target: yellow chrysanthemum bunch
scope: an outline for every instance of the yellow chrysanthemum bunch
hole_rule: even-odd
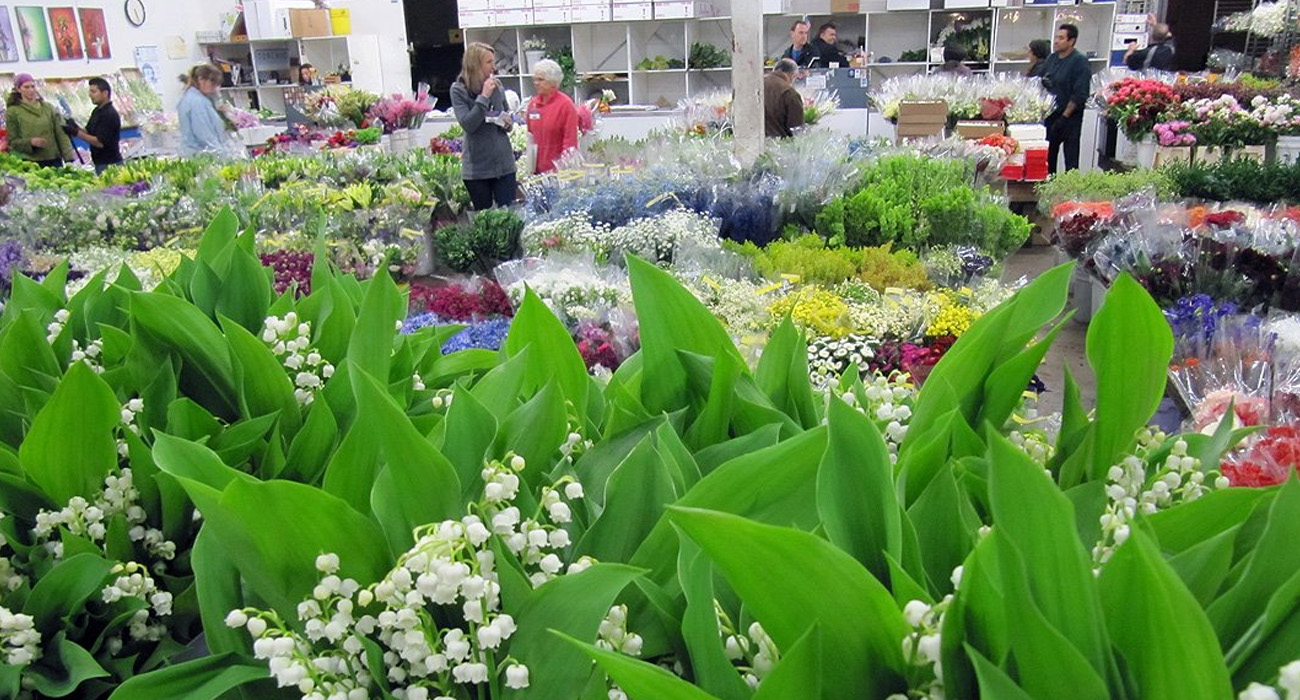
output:
[[[949,290],[931,295],[939,303],[939,311],[932,319],[926,330],[926,335],[933,337],[949,335],[959,337],[966,332],[977,316],[974,311],[961,300],[957,294]]]
[[[849,322],[849,306],[843,299],[826,289],[815,287],[809,287],[788,295],[768,306],[767,310],[778,321],[789,313],[794,323],[801,329],[810,335],[817,336],[841,337],[848,334],[851,329]]]

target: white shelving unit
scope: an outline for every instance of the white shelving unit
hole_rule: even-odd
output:
[[[361,89],[383,94],[396,89],[385,85],[379,40],[373,35],[347,35],[343,36],[279,39],[255,39],[243,42],[217,42],[199,44],[209,57],[235,63],[243,67],[240,85],[221,88],[222,95],[240,106],[251,106],[255,96],[260,107],[283,113],[285,106],[284,91],[297,87],[297,67],[303,63],[311,63],[320,77],[346,70],[350,78],[349,83]]]
[[[591,91],[603,88],[613,89],[620,103],[670,106],[686,95],[730,87],[730,69],[698,69],[689,65],[690,47],[698,41],[730,51],[732,40],[729,16],[663,19],[470,28],[464,30],[465,40],[487,42],[497,50],[497,71],[506,85],[526,98],[534,92],[527,66],[520,67],[525,39],[543,39],[549,48],[571,46],[579,82],[574,91],[575,98],[585,98]],[[1078,49],[1090,55],[1095,71],[1109,64],[1115,8],[1113,1],[1065,5],[1035,4],[1013,7],[942,7],[943,0],[921,1],[922,9],[890,10],[886,6],[899,0],[863,0],[861,12],[849,14],[764,14],[764,53],[775,61],[788,46],[790,26],[797,19],[807,18],[813,33],[827,21],[836,23],[841,46],[864,46],[869,53],[868,71],[872,81],[933,71],[943,62],[930,50],[939,34],[954,16],[988,18],[990,25],[990,60],[970,65],[977,71],[1023,72],[1027,66],[1027,44],[1034,39],[1051,39],[1057,25],[1069,21],[1080,26]],[[642,61],[659,56],[681,62],[681,67],[653,70],[638,68]],[[925,51],[923,60],[898,61],[907,52]],[[949,0],[949,4],[971,4],[973,0]],[[583,76],[600,78],[583,83]]]

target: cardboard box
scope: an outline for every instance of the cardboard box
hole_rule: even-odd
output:
[[[480,10],[476,11],[459,11],[459,24],[460,28],[488,28],[494,26],[495,17],[495,13],[489,10]]]
[[[1046,127],[1042,124],[1030,124],[1012,124],[1007,127],[1007,134],[1019,142],[1034,141],[1047,141]]]
[[[492,11],[495,15],[494,26],[498,27],[519,26],[533,25],[534,21],[533,9],[514,9],[512,10],[496,10]]]
[[[861,12],[861,5],[860,0],[831,0],[830,11],[833,14],[855,14]]]
[[[535,11],[539,9],[560,8],[568,8],[572,6],[569,0],[533,0],[533,6]]]
[[[653,18],[653,4],[649,2],[623,3],[616,2],[612,7],[612,17],[614,21],[625,21],[648,20]]]
[[[935,136],[943,137],[944,129],[943,125],[927,124],[909,124],[899,123],[895,129],[895,135],[897,139],[918,138],[923,138]]]
[[[991,135],[1005,133],[1005,127],[1002,122],[992,121],[972,121],[964,120],[957,122],[955,129],[958,135],[965,139],[981,139]]]
[[[944,0],[944,8],[949,9],[984,8],[989,7],[989,0]]]
[[[350,9],[346,8],[335,8],[329,10],[331,28],[333,36],[346,36],[352,34]]]
[[[919,123],[933,123],[946,124],[948,116],[948,104],[942,100],[934,101],[904,101],[900,103],[898,119],[900,123],[904,122]]]
[[[480,11],[492,9],[490,0],[458,0],[458,9],[460,13],[476,11]]]
[[[533,9],[533,0],[490,0],[491,8],[501,10]]]
[[[607,22],[612,20],[612,10],[610,5],[605,5],[601,6],[576,6],[571,9],[572,23],[599,22]]]
[[[567,24],[572,22],[572,10],[568,7],[550,7],[546,8],[534,8],[534,24]]]
[[[886,9],[890,11],[899,10],[920,10],[931,9],[931,4],[930,0],[886,0]]]
[[[300,38],[327,37],[332,35],[330,14],[328,10],[308,9],[289,9],[289,16],[290,26],[293,37]]]

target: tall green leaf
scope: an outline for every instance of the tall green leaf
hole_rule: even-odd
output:
[[[823,648],[823,697],[881,697],[905,688],[900,642],[908,628],[887,589],[853,558],[819,537],[800,531],[764,525],[729,514],[674,507],[670,519],[708,554],[722,575],[780,648],[792,648],[814,624],[836,644]]]
[[[512,321],[504,346],[507,356],[514,356],[526,347],[532,346],[525,379],[525,391],[530,394],[543,388],[553,376],[557,379],[566,399],[576,407],[586,406],[589,382],[586,367],[568,331],[547,306],[531,289],[526,289],[524,298]]]
[[[130,678],[114,691],[108,700],[156,700],[163,697],[172,700],[216,700],[232,689],[267,677],[266,664],[241,660],[229,654],[204,657],[169,666],[149,673]]]
[[[631,700],[718,700],[715,697],[660,667],[625,655],[601,649],[563,634],[557,635],[570,643],[584,654],[597,662],[602,670],[615,681]]]
[[[28,476],[56,503],[65,504],[74,496],[90,497],[102,489],[104,477],[117,465],[118,458],[113,431],[121,422],[120,407],[111,388],[84,363],[74,362],[50,399],[37,415],[19,450],[19,457]]]
[[[1172,332],[1160,308],[1143,288],[1129,276],[1123,274],[1111,287],[1102,307],[1089,324],[1086,347],[1087,355],[1096,376],[1097,415],[1090,478],[1100,478],[1133,443],[1136,430],[1146,424],[1155,411],[1163,395],[1166,383],[1166,373],[1173,350]]]
[[[667,473],[663,458],[646,436],[611,475],[605,493],[604,510],[590,527],[580,542],[577,551],[589,555],[601,561],[628,561],[662,516],[665,507],[678,499],[671,476]]]
[[[158,293],[134,293],[131,298],[131,310],[134,323],[176,351],[184,360],[187,367],[192,367],[216,393],[219,404],[229,407],[237,406],[237,390],[227,342],[215,324],[194,306],[182,299]]]
[[[900,558],[902,554],[902,515],[894,487],[892,465],[886,445],[874,423],[864,415],[837,398],[832,398],[828,412],[828,445],[819,467],[817,481],[817,503],[823,526],[830,541],[859,561],[880,581],[889,581],[888,557]]]
[[[348,357],[358,367],[373,376],[387,382],[396,332],[395,323],[404,317],[405,303],[385,267],[381,268],[368,283],[355,328],[348,346]]]
[[[806,343],[788,315],[771,335],[761,357],[754,378],[758,385],[774,404],[806,429],[813,427],[819,423],[820,417],[811,387]]]
[[[240,389],[240,406],[244,416],[260,416],[279,412],[282,428],[290,435],[296,434],[301,422],[298,403],[294,395],[294,386],[288,377],[284,368],[263,342],[238,323],[223,316],[220,320],[230,346],[233,363]]]
[[[693,679],[700,688],[724,700],[745,700],[752,694],[727,656],[719,634],[712,565],[699,547],[682,535],[678,563],[678,575],[686,602],[686,608],[681,617],[681,635],[688,650]]]
[[[1099,582],[1108,628],[1115,646],[1126,662],[1127,676],[1142,698],[1226,698],[1232,696],[1233,689],[1215,633],[1196,599],[1164,560],[1151,537],[1138,528],[1115,552],[1104,568]]]
[[[579,650],[555,645],[554,633],[559,633],[580,639],[595,639],[600,625],[618,595],[641,571],[624,565],[600,563],[578,574],[560,577],[544,584],[536,590],[517,612],[518,629],[509,642],[509,653],[530,667],[530,685],[527,691],[506,690],[505,698],[533,697],[556,698],[574,698],[586,683],[592,672],[590,661]]]
[[[743,365],[743,360],[720,323],[699,300],[662,269],[630,255],[627,263],[642,340],[641,354],[646,375],[655,379],[641,386],[641,400],[652,414],[681,408],[680,399],[685,396],[686,372],[678,355],[679,350],[711,357],[727,354]]]
[[[754,700],[793,700],[826,696],[822,684],[823,641],[818,626],[814,625],[790,648],[782,651],[781,659],[763,680],[753,696]]]
[[[84,606],[88,600],[99,595],[115,563],[92,553],[79,553],[57,563],[37,581],[27,598],[22,612],[33,617],[33,626],[47,639],[65,627],[64,622],[82,614]]]

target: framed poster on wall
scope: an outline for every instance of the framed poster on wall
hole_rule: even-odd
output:
[[[10,17],[8,6],[0,5],[0,63],[17,62],[19,58],[17,39]]]
[[[70,7],[60,7],[58,8],[49,8],[48,13],[55,46],[60,61],[84,59],[84,55],[79,29],[74,8]]]
[[[107,34],[107,26],[105,21],[103,8],[79,8],[78,11],[85,50],[88,57],[93,60],[111,58],[111,50]]]
[[[27,61],[35,62],[53,60],[53,49],[50,39],[45,17],[44,8],[33,6],[23,6],[15,8],[19,37],[23,47],[23,52]]]

